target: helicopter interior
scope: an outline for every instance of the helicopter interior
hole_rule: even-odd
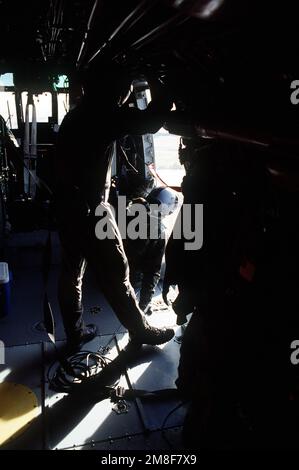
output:
[[[202,257],[188,253],[178,266],[203,299],[213,291],[201,272],[209,279],[221,264],[230,265],[241,245],[246,252],[238,269],[239,283],[225,288],[225,321],[214,314],[206,323],[219,342],[218,356],[225,345],[220,336],[238,337],[238,341],[229,343],[235,354],[223,356],[232,366],[222,375],[217,368],[216,387],[227,405],[220,418],[213,416],[207,432],[207,447],[296,447],[299,396],[296,365],[289,360],[299,325],[296,317],[298,268],[298,223],[296,217],[299,190],[297,89],[299,85],[298,48],[298,9],[291,0],[269,4],[256,1],[220,0],[129,0],[125,2],[102,0],[28,0],[24,2],[0,0],[0,249],[0,265],[7,266],[9,282],[1,291],[0,334],[0,391],[3,395],[4,420],[0,418],[0,449],[57,449],[88,450],[184,450],[195,428],[184,400],[171,391],[165,398],[148,396],[154,390],[173,390],[176,385],[184,325],[191,322],[189,312],[183,327],[172,307],[163,302],[163,274],[156,288],[149,322],[156,327],[169,326],[175,329],[175,338],[165,345],[143,348],[142,353],[124,362],[122,357],[128,335],[89,272],[83,294],[86,322],[98,324],[100,334],[88,344],[91,364],[88,379],[73,393],[56,356],[66,341],[55,292],[60,262],[59,242],[53,208],[53,157],[61,123],[70,110],[75,109],[84,94],[81,80],[85,73],[100,81],[108,64],[115,64],[130,74],[132,86],[126,106],[145,110],[151,101],[151,78],[156,77],[171,98],[173,105],[157,134],[133,134],[119,140],[114,149],[110,198],[112,206],[118,194],[130,195],[137,173],[138,184],[170,187],[177,195],[180,204],[166,226],[169,238],[183,199],[192,205],[208,199],[218,216],[207,215],[217,254],[210,258],[213,268],[201,271]],[[217,152],[198,174],[192,160],[207,147]],[[21,411],[6,404],[10,383],[14,383],[24,405]],[[227,379],[239,393],[232,406],[221,386]],[[289,433],[282,437],[276,430],[266,439],[263,434],[272,426],[273,413],[277,418],[277,428],[289,427]],[[192,411],[198,423],[201,409],[192,395]],[[227,421],[234,421],[226,439],[222,421]],[[45,291],[51,303],[51,315],[45,313]],[[272,410],[274,401],[286,396],[277,412]],[[130,391],[126,397],[112,395],[123,388]],[[22,399],[22,387],[33,398],[27,402]],[[247,385],[260,380],[260,396],[255,388]],[[211,368],[219,359],[211,355],[209,364]],[[90,134],[85,139],[96,142],[97,135]],[[214,242],[213,234],[221,234],[221,241]],[[180,258],[176,251],[169,265]],[[208,410],[210,402],[204,397],[204,408]],[[215,301],[210,310],[221,310]],[[88,119],[96,120],[96,108]],[[175,297],[178,289],[173,287],[170,295]],[[238,313],[244,309],[244,315],[241,321]],[[231,239],[238,240],[231,249]]]

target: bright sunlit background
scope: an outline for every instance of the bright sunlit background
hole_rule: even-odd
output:
[[[180,187],[183,177],[185,173],[184,168],[180,164],[178,156],[178,151],[180,139],[180,136],[169,134],[163,127],[152,137],[154,138],[155,160],[155,164],[157,172],[160,177],[167,185]]]

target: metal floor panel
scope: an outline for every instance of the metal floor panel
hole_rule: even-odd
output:
[[[59,449],[76,446],[80,446],[97,441],[119,438],[130,434],[143,433],[143,427],[134,403],[129,403],[129,409],[127,413],[118,415],[112,409],[113,405],[109,399],[100,401],[90,398],[90,395],[96,394],[97,384],[93,384],[89,392],[85,390],[77,395],[58,393],[49,389],[48,384],[46,384],[46,402],[45,417],[48,435],[49,448],[54,449]],[[111,338],[111,336],[101,336],[86,345],[86,349],[92,351],[97,351],[100,346],[105,346]],[[112,348],[109,356],[113,360],[118,354],[115,342],[111,342]],[[119,384],[128,389],[128,384],[123,376]],[[47,344],[47,351],[51,355],[51,345]]]
[[[95,442],[82,446],[77,446],[63,450],[89,450],[106,451],[112,453],[125,450],[130,451],[138,450],[149,451],[170,451],[174,449],[176,453],[185,450],[182,441],[182,427],[176,427],[174,428],[165,430],[163,434],[161,431],[155,431],[148,434],[140,434],[129,436],[129,435],[123,438],[117,439],[113,439],[103,442]]]
[[[42,406],[43,402],[43,376],[42,353],[42,344],[20,346],[5,348],[5,365],[0,365],[0,382],[7,381],[25,385],[31,389],[35,394],[38,400],[39,406],[39,415],[26,431],[18,437],[2,446],[1,450],[9,449],[13,450],[24,449],[32,449],[34,450],[43,449],[44,441]]]
[[[10,313],[4,318],[0,318],[0,338],[8,346],[28,343],[35,343],[41,341],[47,341],[47,337],[45,333],[35,330],[34,326],[43,319],[42,301],[43,299],[43,288],[41,272],[39,268],[16,270],[11,285],[11,306]],[[121,326],[116,316],[104,297],[95,285],[91,276],[87,273],[86,280],[83,291],[84,311],[84,319],[86,324],[95,323],[98,327],[100,334],[113,334],[119,326],[119,331],[125,331],[125,328]],[[56,325],[56,337],[63,340],[65,336],[57,299],[57,286],[58,272],[59,268],[56,266],[51,269],[50,277],[48,285],[48,291],[51,304]],[[99,312],[93,307],[100,307]]]
[[[120,323],[116,316],[95,282],[91,273],[87,270],[85,277],[84,275],[83,288],[84,320],[86,324],[92,323],[97,325],[98,331],[100,335],[113,334],[116,330],[121,331],[125,331],[125,329]],[[57,283],[59,272],[59,268],[58,268],[52,270],[52,274],[50,280],[48,289],[50,301],[52,306],[56,327],[56,338],[59,340],[65,339],[65,335],[57,299]]]
[[[112,409],[113,404],[107,399],[99,401],[89,397],[99,388],[99,384],[90,383],[88,390],[84,389],[80,398],[50,391],[43,374],[55,357],[55,352],[45,333],[35,329],[34,326],[43,319],[42,304],[43,288],[40,261],[46,233],[35,233],[31,241],[31,235],[14,237],[11,247],[11,264],[13,278],[11,285],[11,310],[8,316],[0,320],[0,338],[6,345],[6,366],[0,366],[0,380],[9,380],[29,386],[36,394],[44,410],[27,431],[7,446],[0,448],[19,449],[68,448],[79,448],[102,442],[104,446],[113,442],[119,442],[122,446],[131,436],[140,435],[134,443],[135,448],[146,448],[147,437],[143,436],[144,430],[156,430],[160,428],[165,417],[178,402],[172,400],[158,403],[148,403],[138,400],[130,403],[129,413],[117,415]],[[176,378],[179,353],[179,345],[173,341],[161,347],[143,347],[128,365],[128,383],[123,375],[121,384],[127,389],[131,380],[134,387],[151,390],[173,387]],[[126,342],[125,330],[101,293],[91,273],[87,270],[83,286],[84,318],[86,323],[95,323],[101,335],[87,345],[86,349],[95,351],[101,346],[106,345],[112,334],[116,332],[120,347]],[[54,237],[54,256],[48,286],[48,291],[56,324],[56,339],[61,340],[65,338],[57,300],[57,282],[59,269],[58,239]],[[161,302],[161,291],[158,287],[154,302],[154,313],[147,319],[150,324],[156,326],[175,326],[176,316],[171,308],[166,309]],[[167,421],[166,428],[182,424],[183,410],[178,410]],[[118,358],[111,369],[119,377],[118,351],[116,347],[110,351],[111,359]],[[58,340],[58,348],[64,343]],[[43,368],[43,356],[46,361]],[[150,439],[150,447],[154,445]]]
[[[43,319],[42,303],[43,299],[42,262],[43,251],[47,238],[47,231],[42,230],[34,232],[11,234],[8,245],[8,262],[11,275],[11,306],[9,316],[0,319],[0,338],[8,346],[29,343],[36,343],[40,341],[48,341],[45,333],[36,330],[35,325]],[[84,318],[86,323],[95,323],[98,327],[100,334],[113,334],[120,324],[117,318],[99,289],[92,275],[87,269],[84,279],[83,288]],[[59,272],[60,251],[58,236],[54,231],[52,235],[52,263],[48,285],[48,293],[56,324],[56,339],[64,339],[65,335],[57,299],[57,284]],[[93,307],[101,307],[99,312]],[[126,331],[122,326],[119,331]]]
[[[179,361],[180,346],[174,339],[164,345],[158,346],[143,346],[135,361],[128,368],[128,375],[133,388],[148,390],[148,391],[172,388],[175,388],[175,381],[177,378],[177,369]],[[166,400],[151,401],[144,399],[140,400],[143,410],[143,415],[146,429],[151,430],[156,430],[161,428],[167,415],[181,402],[176,399],[170,398]],[[164,427],[182,426],[186,411],[184,405],[171,414]],[[126,335],[118,335],[118,342],[121,350],[126,344],[128,339]]]
[[[11,282],[11,306],[9,314],[4,318],[0,318],[0,332],[1,338],[7,346],[12,345],[24,344],[27,342],[37,342],[45,340],[45,336],[32,331],[32,326],[37,322],[41,320],[42,310],[42,297],[43,293],[41,275],[39,271],[27,269],[13,273],[13,279]]]
[[[99,334],[104,335],[113,334],[117,329],[119,333],[127,330],[120,323],[114,312],[98,287],[91,272],[87,271],[84,281],[85,285],[83,291],[84,313],[84,319],[86,324],[91,323],[97,324],[99,330]],[[100,307],[100,311],[97,313],[92,313],[95,307]]]
[[[11,312],[6,318],[0,318],[0,336],[7,346],[44,341],[48,341],[45,333],[36,330],[35,325],[43,319],[42,303],[43,295],[43,288],[41,268],[42,251],[47,237],[47,231],[38,231],[33,233],[23,234],[14,234],[11,243],[10,250],[12,250],[11,259],[9,266],[12,272],[11,291]],[[86,323],[95,323],[98,327],[100,334],[113,334],[120,325],[119,331],[124,332],[125,328],[121,326],[116,316],[98,287],[92,274],[87,269],[83,285],[84,319]],[[54,232],[52,236],[54,255],[48,285],[48,292],[56,324],[56,338],[64,340],[65,336],[57,300],[57,283],[59,271],[59,249],[57,236]],[[176,322],[176,317],[171,309],[155,311],[153,315],[147,319],[155,326],[173,326]],[[161,305],[161,291],[158,286],[154,302]]]
[[[125,414],[117,415],[112,409],[113,404],[107,399],[101,401],[89,400],[85,390],[80,400],[71,396],[49,390],[48,384],[45,384],[45,413],[41,414],[26,432],[8,445],[2,447],[2,449],[38,449],[49,448],[56,449],[93,447],[94,443],[102,443],[99,448],[112,449],[114,444],[118,449],[167,449],[162,435],[156,434],[155,444],[152,436],[144,435],[144,426],[134,402],[129,403],[129,411]],[[42,372],[46,370],[55,357],[53,346],[49,343],[44,343],[45,369],[42,364],[42,344],[19,346],[7,348],[6,357],[6,366],[0,366],[0,378],[29,386],[37,395],[39,403],[42,403]],[[163,347],[144,347],[136,356],[129,368],[129,377],[133,384],[139,388],[145,388],[149,390],[173,387],[173,378],[170,372],[176,370],[176,363],[172,367],[169,361],[173,361],[175,354],[179,346],[173,342]],[[167,400],[162,402],[148,403],[142,401],[143,417],[147,429],[159,429],[167,413],[175,406],[176,402]],[[87,350],[97,351],[100,346],[106,346],[112,337],[109,335],[96,338],[85,346]],[[175,413],[166,424],[165,428],[176,426],[183,416],[181,411]],[[112,360],[118,356],[116,345],[112,340],[110,354]],[[125,335],[118,334],[119,345],[127,341]],[[120,385],[130,388],[123,376]]]

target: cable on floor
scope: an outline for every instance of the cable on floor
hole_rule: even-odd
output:
[[[62,357],[58,352],[55,344],[54,344],[57,354],[57,358],[50,366],[47,372],[47,378],[50,388],[56,391],[68,393],[74,390],[76,385],[81,384],[91,377],[99,374],[112,360],[105,355],[109,352],[109,344],[115,339],[118,332],[122,325],[120,323],[119,325],[105,346],[100,347],[97,352],[85,350],[78,351],[77,353],[70,353]],[[58,361],[58,365],[54,371],[54,368]],[[119,379],[115,385],[115,388],[119,381]]]
[[[183,401],[174,407],[167,415],[164,420],[162,424],[161,429],[162,436],[167,443],[170,448],[172,449],[176,448],[175,447],[169,440],[166,435],[166,431],[165,427],[168,420],[172,415],[174,413],[187,403],[187,401]]]

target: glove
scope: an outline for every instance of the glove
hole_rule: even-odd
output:
[[[143,311],[145,311],[149,304],[149,302],[140,301],[139,304],[140,309]]]
[[[169,303],[167,296],[169,292],[170,286],[171,285],[166,282],[163,283],[162,297],[165,304],[169,306],[170,305],[170,301]]]
[[[141,304],[139,303],[140,310],[141,309],[144,313],[145,315],[149,316],[153,313],[152,308],[150,303],[149,303],[146,305]]]
[[[140,295],[139,306],[141,310],[145,311],[148,307],[150,303],[152,298],[152,294],[149,290],[145,290],[141,289]]]

